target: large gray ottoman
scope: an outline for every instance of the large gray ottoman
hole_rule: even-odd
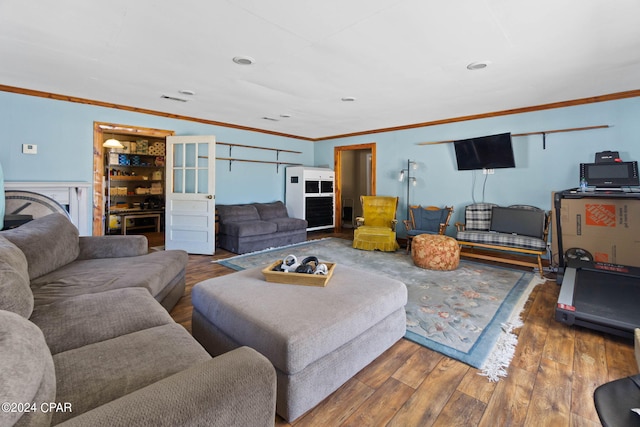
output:
[[[277,413],[291,422],[316,405],[386,350],[405,334],[407,291],[403,282],[337,264],[332,278],[325,287],[294,285],[265,282],[260,267],[204,281],[194,286],[192,290],[193,311],[192,322],[193,335],[214,357],[243,345],[252,347],[264,355],[273,363],[277,373]]]

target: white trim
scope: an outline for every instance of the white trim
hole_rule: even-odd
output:
[[[44,182],[26,181],[22,182],[16,181],[5,181],[5,190],[10,190],[29,191],[49,197],[53,199],[68,209],[73,224],[78,228],[79,234],[84,236],[91,235],[91,231],[89,227],[90,222],[88,202],[91,184],[86,182]]]

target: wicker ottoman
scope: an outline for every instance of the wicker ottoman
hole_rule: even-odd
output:
[[[459,264],[460,254],[460,248],[456,239],[443,235],[439,235],[421,234],[413,238],[411,249],[413,261],[416,266],[427,269],[436,270],[453,270],[457,268]]]
[[[192,288],[193,313],[192,320],[192,335],[214,356],[244,345],[252,347],[268,358],[275,367],[277,376],[277,396],[276,411],[286,420],[293,421],[315,406],[405,335],[407,290],[403,282],[337,264],[331,279],[325,287],[305,286],[266,282],[260,267],[203,281]]]

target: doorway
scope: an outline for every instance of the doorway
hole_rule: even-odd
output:
[[[355,218],[362,215],[360,200],[360,195],[376,195],[376,143],[354,145],[334,147],[334,164],[336,187],[335,191],[336,209],[335,214],[337,231],[343,228],[354,228]]]
[[[145,138],[166,139],[167,136],[172,136],[176,132],[169,130],[163,130],[126,125],[101,122],[94,122],[93,161],[93,210],[92,235],[96,236],[100,236],[105,234],[107,215],[107,207],[108,197],[106,189],[107,176],[107,172],[105,156],[107,153],[103,145],[106,140],[112,138],[123,141],[134,140],[141,138]],[[150,246],[159,246],[164,244],[164,233],[155,233],[159,235],[154,237],[154,241],[150,242]]]

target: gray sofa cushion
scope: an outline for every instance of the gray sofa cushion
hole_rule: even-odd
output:
[[[216,208],[218,213],[220,226],[228,221],[251,221],[260,220],[260,216],[255,206],[251,204],[245,205],[217,205]]]
[[[148,240],[146,236],[142,235],[112,235],[108,236],[79,236],[79,243],[80,252],[77,259],[114,258],[136,256],[143,255],[148,253]]]
[[[5,310],[13,312],[27,318],[31,315],[34,304],[34,298],[30,287],[29,280],[27,261],[23,252],[11,242],[0,235],[0,310]]]
[[[27,403],[35,405],[35,411],[22,412],[0,411],[0,426],[11,426],[15,424],[22,426],[41,426],[50,424],[52,413],[40,410],[43,403],[56,401],[55,377],[53,360],[45,341],[42,333],[37,326],[15,313],[0,310],[0,402],[18,403],[23,404]]]
[[[144,288],[124,288],[93,294],[82,295],[35,308],[30,320],[38,326],[42,331],[52,354],[55,354],[152,327],[173,323],[171,316]]]
[[[98,293],[114,289],[134,287],[142,287],[147,289],[154,298],[162,291],[170,280],[178,275],[183,270],[188,257],[184,251],[158,251],[141,256],[132,257],[79,260],[66,265],[57,270],[32,281],[31,285],[34,295],[35,305],[49,304],[60,300],[84,294]]]
[[[251,221],[234,221],[221,224],[219,228],[220,233],[241,237],[261,235],[275,233],[278,229],[277,225],[273,222],[268,222],[260,220],[253,220]]]
[[[78,415],[186,369],[199,362],[210,360],[210,356],[191,336],[183,326],[174,323],[144,330],[57,354],[53,356],[56,370],[56,376],[60,379],[57,383],[56,402],[71,402],[73,413],[57,412],[53,414],[53,423],[59,423],[71,417]]]
[[[308,224],[306,220],[295,218],[291,218],[285,217],[287,218],[274,218],[269,220],[277,225],[277,231],[281,232],[285,231],[306,230]]]
[[[121,427],[196,426],[219,427],[241,426],[260,427],[273,427],[275,418],[276,376],[272,364],[263,356],[251,348],[243,347],[202,363],[198,363],[187,369],[71,419],[64,423],[64,427]]]
[[[16,245],[24,254],[28,263],[29,278],[32,280],[57,269],[75,260],[79,254],[79,234],[77,229],[64,214],[55,213],[30,221],[17,228],[3,231],[0,234]]]
[[[278,201],[270,203],[256,203],[255,206],[259,214],[261,219],[266,221],[271,220],[275,218],[288,218],[288,213],[286,207],[281,201]]]

